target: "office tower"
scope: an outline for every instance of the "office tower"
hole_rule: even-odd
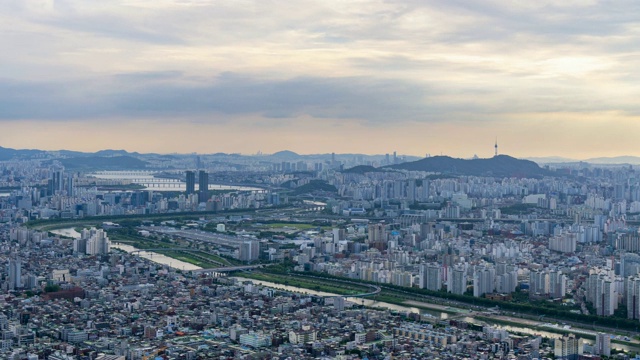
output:
[[[67,177],[66,182],[66,190],[67,196],[73,196],[74,194],[75,184],[75,180],[73,174],[69,174]]]
[[[596,336],[596,340],[594,348],[594,354],[599,355],[611,356],[611,335],[603,333],[597,333]]]
[[[462,295],[466,292],[467,288],[467,276],[465,268],[461,265],[456,265],[453,269],[450,274],[448,280],[448,284],[447,288],[448,292],[455,294]]]
[[[493,267],[477,266],[474,272],[473,284],[474,288],[474,297],[479,297],[485,294],[489,293],[493,293],[495,289],[495,270]]]
[[[574,334],[570,334],[570,335],[554,340],[554,354],[556,359],[571,360],[577,360],[579,356],[583,354],[583,343],[582,339],[576,338]]]
[[[52,172],[51,177],[48,182],[47,187],[48,195],[54,195],[64,190],[64,177],[63,170],[59,169],[61,170],[55,170]]]
[[[205,170],[201,170],[200,169],[198,178],[199,192],[199,202],[206,202],[209,198],[209,194],[208,187],[209,183],[208,178],[208,174]]]
[[[195,172],[193,171],[186,171],[186,193],[187,195],[196,193],[195,192]]]
[[[8,264],[9,284],[9,290],[14,290],[22,288],[21,271],[21,261],[18,259],[10,259]]]
[[[54,191],[56,192],[64,190],[63,185],[63,174],[64,176],[63,170],[58,170],[53,172],[53,178],[52,176]]]

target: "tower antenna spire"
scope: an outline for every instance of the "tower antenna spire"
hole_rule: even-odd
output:
[[[496,138],[494,147],[495,151],[494,157],[495,156],[499,155],[498,154],[498,149],[497,136]]]

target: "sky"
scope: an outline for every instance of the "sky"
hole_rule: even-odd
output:
[[[392,153],[492,157],[497,138],[500,153],[521,157],[561,156],[578,159],[602,156],[640,155],[640,70],[640,1],[566,1],[360,0],[233,1],[195,0],[0,0],[0,136],[0,146],[16,148],[63,149],[89,151],[108,149],[163,153],[274,152],[287,149],[303,154],[334,152],[377,154]]]

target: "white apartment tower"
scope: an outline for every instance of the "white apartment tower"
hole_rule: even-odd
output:
[[[483,266],[477,266],[474,271],[473,283],[474,289],[474,297],[480,297],[485,294],[489,293],[493,293],[495,290],[495,270],[493,267]]]
[[[82,237],[88,236],[86,243],[86,255],[104,255],[109,253],[110,249],[111,243],[106,233],[104,230],[93,228],[89,230],[83,230]]]
[[[466,270],[463,265],[458,265],[453,268],[450,272],[448,279],[448,287],[447,285],[448,292],[455,294],[462,295],[466,292],[467,288],[467,275]]]

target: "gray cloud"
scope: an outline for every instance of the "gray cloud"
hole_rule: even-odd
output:
[[[418,120],[441,111],[438,106],[424,106],[428,91],[423,85],[393,80],[377,80],[358,77],[340,78],[320,78],[304,77],[285,80],[257,80],[249,77],[228,73],[206,82],[187,81],[177,73],[134,73],[118,75],[102,82],[44,83],[0,81],[0,92],[8,95],[0,99],[0,118],[10,119],[42,118],[47,119],[86,118],[106,116],[144,116],[163,117],[179,115],[200,115],[213,112],[232,115],[247,114],[258,114],[270,118],[286,118],[304,115],[320,118],[351,118],[374,122],[405,120]]]
[[[640,3],[634,1],[598,2],[588,6],[573,2],[490,1],[478,2],[458,0],[413,0],[373,2],[367,6],[347,4],[328,6],[317,0],[282,4],[275,2],[177,2],[127,1],[144,6],[98,5],[71,0],[52,1],[53,7],[43,13],[23,4],[29,0],[12,0],[0,5],[0,32],[3,17],[16,22],[5,26],[7,43],[16,51],[0,55],[0,93],[0,119],[66,119],[70,118],[199,116],[214,113],[231,115],[258,114],[275,124],[280,119],[306,115],[317,118],[355,119],[370,124],[407,121],[442,121],[473,118],[473,114],[492,115],[543,112],[621,111],[636,114],[638,106],[629,100],[637,85],[635,52],[640,44],[632,28],[640,14]],[[597,66],[573,74],[571,66],[544,63],[567,54],[567,63],[573,57],[593,58]],[[32,68],[52,69],[49,82],[36,80]],[[623,90],[622,96],[609,97],[600,90],[604,85]],[[222,75],[199,79],[199,71]],[[58,68],[67,69],[69,75],[54,76]],[[324,76],[334,68],[339,75]],[[288,65],[297,71],[289,75]],[[313,61],[318,54],[318,67]]]
[[[408,121],[427,122],[468,119],[474,115],[493,115],[538,112],[577,112],[619,110],[636,113],[638,107],[619,103],[614,99],[604,99],[600,102],[588,101],[599,96],[587,88],[580,89],[579,84],[568,82],[562,86],[540,85],[530,88],[475,87],[440,83],[436,86],[391,79],[374,79],[362,77],[325,78],[301,77],[283,80],[261,80],[241,74],[226,73],[212,79],[194,79],[177,72],[142,72],[116,75],[98,82],[94,80],[65,83],[48,83],[0,81],[0,93],[7,94],[0,99],[0,119],[8,120],[23,119],[44,119],[59,120],[109,117],[171,119],[177,117],[198,118],[208,114],[220,114],[234,116],[257,114],[265,118],[265,125],[276,125],[283,119],[306,115],[314,118],[355,119],[371,124],[394,126]]]

